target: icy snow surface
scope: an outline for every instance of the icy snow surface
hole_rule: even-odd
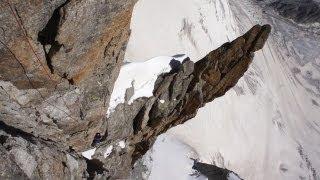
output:
[[[211,50],[236,37],[235,28],[235,22],[231,16],[230,10],[224,8],[228,7],[227,2],[223,0],[219,1],[211,0],[139,0],[135,6],[131,23],[132,34],[129,40],[125,56],[125,61],[144,61],[153,57],[161,55],[187,54],[192,59],[198,59],[206,54]]]
[[[272,11],[262,11],[260,7],[248,0],[139,0],[135,7],[131,24],[132,32],[128,45],[126,56],[126,61],[139,61],[160,55],[168,55],[180,53],[188,54],[192,60],[198,60],[212,50],[245,32],[255,24],[270,23],[273,28],[272,34],[264,48],[256,53],[253,63],[244,77],[240,79],[238,84],[224,96],[207,105],[199,111],[196,117],[183,125],[172,129],[169,133],[180,139],[194,149],[204,162],[212,162],[221,167],[225,167],[235,172],[245,179],[266,179],[307,179],[316,180],[320,179],[320,109],[320,50],[319,36],[303,30],[290,21],[283,19]],[[168,158],[159,159],[159,153],[153,153],[154,164],[164,169],[152,167],[150,176],[165,179],[160,175],[165,173],[168,164],[173,167],[181,162]],[[167,146],[166,142],[157,141],[154,146],[155,151]],[[168,155],[177,153],[171,150]],[[175,172],[179,174],[182,170],[177,169]],[[167,179],[185,179],[183,178],[173,178]],[[175,141],[177,147],[179,143]]]
[[[120,141],[118,144],[119,147],[121,148],[125,148],[126,145],[124,141]]]
[[[94,154],[96,150],[96,148],[95,148],[82,152],[82,156],[83,156],[88,159],[91,160],[93,155],[94,155]]]
[[[188,180],[206,180],[207,178],[203,176],[197,176],[196,171],[192,169],[193,163],[193,159],[197,159],[198,156],[194,150],[189,146],[169,135],[160,135],[157,139],[155,144],[150,151],[153,153],[148,152],[144,158],[145,160],[144,164],[148,166],[152,173],[149,177],[149,180],[179,179]]]
[[[153,95],[154,84],[160,74],[170,72],[171,68],[170,64],[171,60],[176,60],[182,62],[186,58],[185,54],[180,56],[174,56],[176,57],[168,56],[161,56],[153,58],[145,62],[137,62],[129,63],[123,66],[120,71],[119,75],[115,83],[112,95],[111,96],[109,107],[107,113],[109,115],[113,112],[117,105],[125,102],[125,93],[127,89],[133,86],[134,90],[134,94],[133,95],[128,102],[130,104],[136,99],[142,97],[149,97]]]
[[[229,173],[227,178],[229,179],[227,180],[241,180],[238,176],[233,173]]]
[[[104,154],[104,158],[106,158],[111,154],[113,149],[113,145],[112,145],[108,146],[108,147],[105,152]]]

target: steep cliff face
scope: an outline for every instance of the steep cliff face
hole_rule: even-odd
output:
[[[0,112],[2,145],[7,150],[3,157],[11,157],[24,172],[28,171],[27,176],[31,178],[52,176],[57,178],[72,174],[82,175],[73,169],[85,170],[84,160],[76,161],[76,165],[73,164],[73,158],[79,158],[73,152],[90,146],[94,135],[98,131],[105,118],[106,110],[114,82],[118,76],[118,72],[123,60],[124,51],[130,32],[129,27],[132,9],[135,1],[122,0],[108,1],[97,1],[83,0],[79,1],[67,0],[20,1],[0,0],[0,6],[0,88]],[[42,147],[48,149],[42,151]],[[24,160],[29,158],[30,162]]]
[[[253,58],[253,52],[262,48],[270,31],[270,26],[256,26],[244,35],[212,52],[195,64],[186,58],[181,64],[173,61],[171,72],[163,74],[157,78],[152,97],[135,99],[131,104],[126,103],[118,105],[113,112],[106,116],[113,87],[119,72],[130,30],[129,25],[132,11],[135,1],[121,0],[107,2],[86,0],[76,1],[23,1],[1,0],[0,33],[0,143],[1,161],[7,160],[7,164],[0,164],[1,178],[61,178],[68,177],[77,179],[83,177],[126,177],[131,169],[131,164],[148,150],[157,136],[171,127],[184,122],[195,116],[198,108],[222,95],[235,84],[247,69]],[[102,132],[104,136],[103,141],[96,150],[92,159],[85,159],[79,154],[90,146],[96,132]],[[133,95],[128,88],[127,96]]]

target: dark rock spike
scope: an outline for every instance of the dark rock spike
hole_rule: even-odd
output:
[[[208,178],[208,180],[227,180],[230,178],[228,178],[231,172],[232,173],[237,176],[236,174],[231,171],[224,168],[221,168],[217,166],[209,164],[199,162],[194,160],[194,164],[192,168],[196,170],[200,173]],[[238,178],[240,179],[239,176]]]
[[[193,118],[196,114],[198,109],[202,107],[216,98],[224,95],[228,90],[234,86],[247,70],[253,59],[253,53],[262,48],[266,41],[271,30],[270,25],[263,25],[265,26],[256,25],[242,36],[229,43],[224,44],[219,48],[211,52],[204,58],[193,64],[194,68],[191,79],[185,94],[181,94],[182,98],[180,105],[176,104],[173,108],[169,106],[166,108],[161,108],[157,105],[153,105],[152,112],[149,116],[149,122],[150,126],[142,129],[130,138],[133,145],[134,144],[138,144],[142,141],[149,141],[148,144],[152,144],[158,135],[165,132],[173,126],[183,123],[189,119]],[[160,77],[157,85],[158,89],[154,91],[155,97],[161,97],[161,94],[170,93],[172,86],[167,86],[164,84],[179,83],[187,82],[188,78],[179,79],[180,82],[176,82],[177,78],[165,78],[168,77],[175,77],[183,71],[180,69],[176,72],[170,72]],[[139,148],[134,150],[136,155],[143,155],[146,150]],[[170,99],[165,99],[165,102],[174,101]],[[182,68],[186,62],[186,61],[182,63]],[[174,113],[166,113],[167,111]],[[139,153],[136,151],[142,151]]]

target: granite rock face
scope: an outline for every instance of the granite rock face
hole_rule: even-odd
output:
[[[129,24],[133,7],[136,1],[122,0],[44,0],[32,1],[0,0],[0,161],[8,163],[0,165],[0,178],[11,179],[23,178],[36,179],[58,179],[103,178],[110,177],[114,179],[127,177],[135,161],[148,150],[157,136],[172,127],[194,117],[198,109],[215,98],[221,96],[234,85],[247,69],[253,58],[253,52],[262,48],[270,31],[270,26],[256,26],[243,36],[213,51],[196,64],[187,59],[182,63],[172,62],[172,71],[158,77],[152,97],[136,99],[131,105],[126,103],[118,105],[113,113],[107,119],[106,114],[114,83],[119,73],[127,41],[130,34]],[[83,158],[80,154],[91,146],[92,140],[97,132],[102,132],[103,138],[91,160]],[[132,89],[127,89],[127,96],[132,95]]]
[[[1,146],[1,157],[11,159],[12,167],[1,167],[2,177],[26,176],[33,179],[72,177],[76,178],[82,176],[86,169],[85,160],[77,155],[80,150],[89,147],[96,132],[100,129],[106,113],[111,92],[123,60],[124,51],[130,34],[129,26],[133,7],[136,1],[122,0],[113,0],[109,1],[101,0],[94,1],[88,0],[46,0],[32,1],[0,0],[0,118],[1,126],[0,130],[2,139]],[[26,164],[21,164],[23,159],[30,159],[30,168],[25,170]],[[21,168],[21,173],[14,169]]]

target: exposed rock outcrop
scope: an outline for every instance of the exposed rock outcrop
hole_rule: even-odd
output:
[[[97,149],[96,153],[93,157],[103,162],[109,171],[110,175],[118,178],[122,177],[122,172],[125,172],[131,167],[127,164],[132,164],[146,152],[152,145],[158,135],[163,133],[173,126],[178,125],[192,118],[196,115],[198,109],[202,107],[207,103],[223,95],[232,87],[233,87],[248,68],[254,56],[253,52],[262,48],[267,39],[271,29],[269,25],[260,26],[256,25],[244,35],[229,43],[225,44],[216,50],[212,51],[206,57],[195,63],[186,58],[182,63],[171,61],[173,65],[171,72],[162,75],[157,79],[153,93],[154,96],[149,98],[139,98],[131,104],[125,103],[118,105],[115,110],[105,122],[107,129],[105,133],[105,142]],[[103,155],[106,150],[109,146],[116,147],[108,157]],[[119,148],[116,143],[125,140],[127,145],[125,148]],[[114,162],[123,162],[120,164],[114,164]]]
[[[1,149],[2,157],[12,157],[12,168],[17,167],[21,168],[24,173],[11,169],[19,175],[26,175],[33,179],[72,177],[82,176],[86,168],[84,159],[79,159],[75,152],[89,146],[95,134],[100,128],[105,118],[106,111],[113,85],[116,79],[123,60],[124,51],[130,32],[129,26],[133,7],[136,0],[113,0],[109,1],[99,0],[54,0],[24,1],[0,0],[0,110],[1,134],[6,140],[0,145],[7,148]],[[26,170],[24,164],[18,164],[25,158],[32,160],[33,168]],[[2,176],[14,177],[16,174],[6,173]],[[1,167],[0,172],[10,172],[5,170]],[[15,132],[19,132],[17,137]],[[25,157],[20,156],[23,153]],[[75,161],[77,166],[73,165]]]
[[[194,161],[193,169],[197,170],[199,173],[207,177],[208,179],[209,180],[241,180],[241,179],[238,175],[231,171],[223,168],[220,168],[214,165]]]
[[[270,30],[269,26],[256,26],[243,36],[210,53],[199,62],[194,63],[187,59],[182,64],[174,65],[171,72],[161,75],[157,80],[152,97],[136,99],[132,104],[120,104],[107,119],[106,114],[111,93],[122,63],[124,52],[130,31],[129,26],[133,6],[136,1],[122,0],[105,1],[101,0],[57,0],[25,1],[0,0],[0,159],[9,163],[0,166],[0,178],[61,179],[97,178],[102,177],[122,178],[127,176],[131,168],[131,164],[148,150],[157,136],[172,127],[194,117],[198,109],[215,98],[221,96],[234,85],[247,69],[253,57],[253,52],[262,48]],[[86,160],[80,156],[80,152],[90,147],[96,132],[105,132],[103,141],[97,149],[92,160]],[[130,89],[127,94],[130,97]]]

